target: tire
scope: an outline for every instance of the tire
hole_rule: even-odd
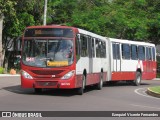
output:
[[[79,95],[83,95],[85,87],[86,82],[86,78],[83,74],[82,83],[82,87],[78,88],[78,92],[77,90],[78,94]]]
[[[97,89],[100,90],[102,89],[103,85],[103,73],[101,73],[100,78],[100,80],[98,84],[97,85]]]
[[[140,72],[136,72],[135,81],[134,79],[133,83],[135,86],[139,86],[141,82],[141,73]]]
[[[34,88],[35,93],[39,93],[37,94],[42,93],[42,88]]]

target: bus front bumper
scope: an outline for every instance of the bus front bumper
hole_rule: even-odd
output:
[[[41,80],[29,79],[21,78],[21,84],[22,88],[55,88],[66,89],[70,89],[75,88],[75,84],[74,80],[75,81],[74,77],[71,78],[66,80],[59,80],[61,79],[57,80],[59,79],[55,80]]]

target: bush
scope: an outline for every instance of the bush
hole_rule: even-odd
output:
[[[4,68],[0,67],[0,74],[3,74],[4,72]]]

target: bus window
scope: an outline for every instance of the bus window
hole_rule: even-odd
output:
[[[149,59],[152,60],[152,50],[150,46],[149,51]]]
[[[76,40],[76,60],[78,61],[80,58],[80,35],[77,35]]]
[[[147,47],[146,48],[146,60],[151,60],[152,59],[151,56],[151,48]]]
[[[87,36],[81,35],[80,39],[81,37],[81,56],[83,57],[87,57],[88,55],[88,50],[87,45],[88,47],[87,40]]]
[[[106,58],[106,43],[105,42],[101,42],[101,58]]]
[[[125,59],[130,59],[130,48],[129,44],[122,44],[122,58]]]
[[[152,47],[152,51],[153,61],[157,60],[154,58],[156,58],[155,53],[155,49],[156,48]]]
[[[99,58],[100,58],[100,54],[101,50],[100,49],[101,43],[99,39],[96,39],[96,57]]]
[[[131,45],[131,59],[133,60],[137,60],[138,59],[137,50],[137,46],[135,45]]]
[[[113,59],[120,59],[120,53],[119,48],[119,44],[113,43],[112,45],[113,55]]]
[[[88,49],[89,47],[88,52],[89,58],[92,58],[92,39],[89,35],[88,37]]]
[[[138,46],[138,56],[139,60],[145,60],[145,47],[143,46]]]
[[[94,59],[95,55],[95,40],[96,39],[92,38],[92,48],[91,46],[92,52],[92,56]]]

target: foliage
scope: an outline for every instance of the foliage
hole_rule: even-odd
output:
[[[3,74],[4,72],[4,68],[0,67],[0,74]]]
[[[146,0],[135,0],[137,1],[129,0],[75,0],[69,0],[66,4],[65,0],[56,0],[54,1],[50,0],[49,5],[49,10],[51,7],[53,12],[48,16],[53,18],[48,21],[49,24],[64,24],[68,25],[82,28],[96,33],[104,36],[111,37],[126,39],[142,41],[148,41],[157,44],[159,43],[160,25],[160,14],[160,7],[159,9],[160,2],[158,1]]]
[[[83,28],[104,36],[135,40],[145,41],[149,41],[158,44],[160,36],[160,1],[146,0],[135,0],[137,1],[129,0],[71,0],[56,0],[48,0],[48,4],[47,21],[48,24],[64,24],[77,27]],[[43,16],[44,0],[39,0],[37,3],[37,0],[0,0],[0,14],[5,16],[4,24],[4,28],[3,32],[4,36],[11,37],[11,38],[20,36],[25,28],[26,26],[35,25],[42,25]]]
[[[79,27],[104,36],[118,38],[134,40],[141,41],[148,41],[156,44],[160,44],[160,1],[158,0],[99,0],[48,0],[47,17],[47,24],[63,24],[71,26]],[[33,25],[42,25],[43,21],[44,0],[0,0],[0,18],[3,14],[4,18],[3,35],[3,48],[6,49],[7,39],[15,39],[20,36],[21,36],[25,28],[25,27]]]

